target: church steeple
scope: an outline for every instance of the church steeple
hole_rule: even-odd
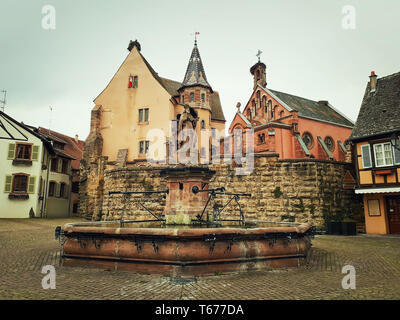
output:
[[[182,85],[180,89],[187,87],[199,86],[203,87],[208,88],[212,91],[210,84],[208,83],[200,55],[197,45],[197,40],[195,40],[194,47],[191,54],[190,58]]]
[[[254,90],[255,90],[258,84],[265,88],[267,84],[266,77],[266,65],[262,62],[260,60],[260,56],[262,52],[263,51],[258,50],[257,56],[259,61],[250,68],[250,72],[253,76],[254,80]]]

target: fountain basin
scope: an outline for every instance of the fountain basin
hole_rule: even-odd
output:
[[[77,266],[85,260],[91,261],[100,266],[109,266],[116,269],[144,271],[149,273],[178,274],[211,274],[217,272],[234,271],[263,268],[267,266],[275,268],[280,267],[296,267],[303,264],[311,244],[312,229],[310,225],[306,224],[283,226],[265,226],[265,223],[258,223],[257,227],[243,228],[232,226],[228,226],[221,228],[210,228],[194,227],[186,228],[170,226],[166,228],[154,227],[154,223],[148,227],[126,227],[120,228],[115,226],[93,225],[89,223],[81,224],[67,224],[64,228],[65,241],[63,247],[63,255],[67,264],[75,260]]]

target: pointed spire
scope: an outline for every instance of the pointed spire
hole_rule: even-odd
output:
[[[195,39],[194,47],[192,51],[188,65],[183,82],[181,88],[190,86],[194,86],[199,85],[205,87],[211,88],[211,87],[207,80],[202,62],[199,51],[197,47],[197,39]]]

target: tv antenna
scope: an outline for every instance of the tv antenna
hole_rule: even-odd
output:
[[[3,99],[4,100],[0,100],[0,103],[3,105],[1,106],[2,112],[4,112],[6,103],[6,96],[7,92],[6,90],[2,90],[0,91],[4,94]]]

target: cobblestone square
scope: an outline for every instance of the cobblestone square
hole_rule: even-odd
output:
[[[231,300],[244,299],[259,300],[288,299],[292,300],[309,299],[400,299],[400,237],[388,236],[359,235],[351,237],[320,235],[315,238],[305,266],[297,269],[285,269],[258,271],[198,277],[184,281],[162,276],[89,268],[77,268],[65,267],[60,264],[60,244],[54,238],[54,230],[56,226],[81,219],[46,220],[38,219],[1,219],[0,226],[0,299],[71,299],[86,300],[119,299],[147,300],[154,299],[185,300],[202,299]],[[56,269],[56,289],[43,290],[41,282],[44,276],[41,272],[44,265],[53,265]],[[342,288],[342,267],[346,265],[353,265],[356,271],[356,290]]]

